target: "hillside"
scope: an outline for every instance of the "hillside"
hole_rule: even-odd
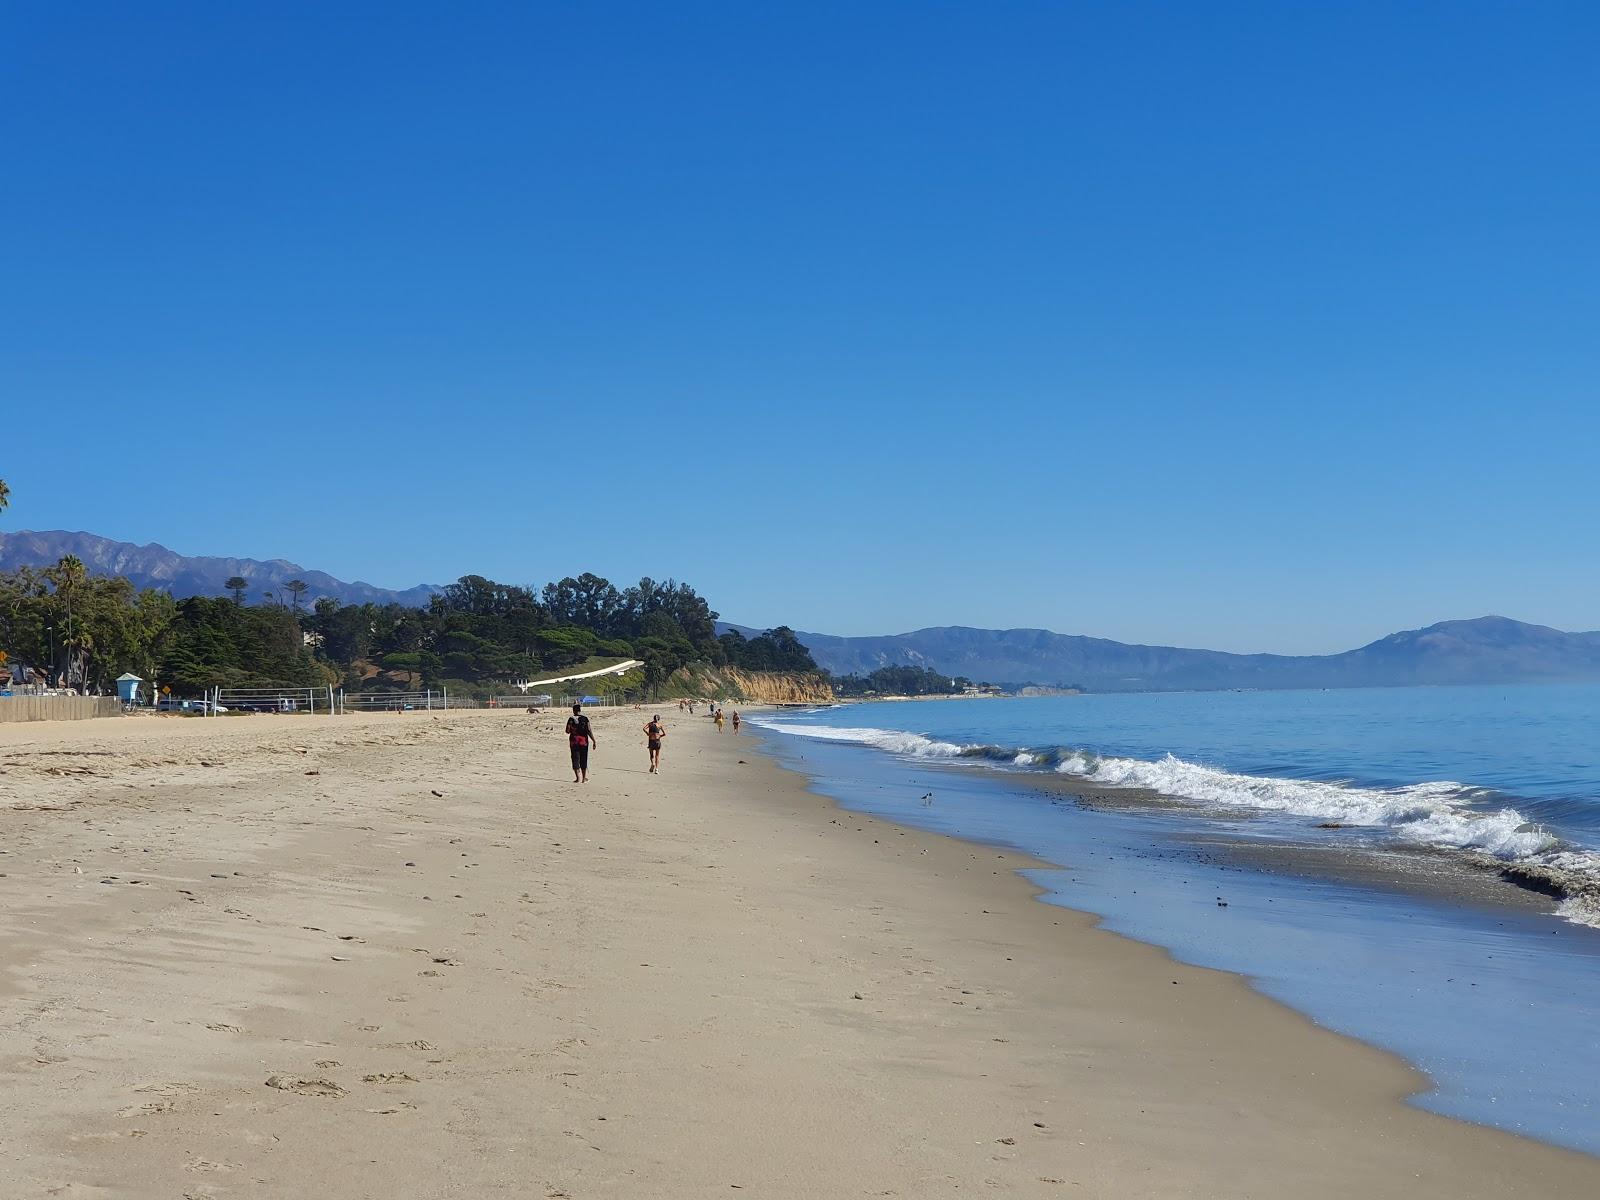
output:
[[[398,603],[414,607],[424,606],[440,588],[428,584],[400,590],[386,589],[358,581],[348,582],[285,560],[181,555],[159,544],[137,545],[82,532],[55,531],[0,533],[0,571],[49,566],[68,554],[82,559],[91,574],[127,577],[138,588],[157,588],[180,598],[197,595],[214,596],[226,595],[225,580],[236,575],[249,581],[249,601],[258,603],[264,592],[278,593],[285,582],[298,578],[310,585],[303,602],[309,604],[326,595],[347,603]]]

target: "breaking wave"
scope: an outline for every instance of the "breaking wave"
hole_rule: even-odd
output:
[[[1370,788],[1350,783],[1245,775],[1189,762],[1169,754],[1156,761],[1097,754],[1073,747],[1011,747],[947,742],[912,733],[876,728],[833,728],[766,719],[756,722],[773,731],[828,741],[866,745],[907,757],[974,761],[999,768],[1044,771],[1082,779],[1103,787],[1138,789],[1216,809],[1280,813],[1338,827],[1354,826],[1386,831],[1404,844],[1467,854],[1480,864],[1498,868],[1507,880],[1557,898],[1561,916],[1600,928],[1600,853],[1565,841],[1512,807],[1493,804],[1494,793],[1450,781],[1434,781],[1393,788]]]

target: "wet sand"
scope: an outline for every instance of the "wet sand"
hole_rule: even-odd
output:
[[[1400,1102],[1423,1081],[1393,1057],[1320,1029],[1226,974],[1176,965],[1161,951],[1094,929],[1092,918],[1033,902],[1021,857],[845,813],[733,736],[669,711],[663,775],[646,775],[640,712],[601,712],[593,782],[572,785],[558,716],[493,713],[114,720],[0,728],[0,1131],[0,1196],[162,1197],[948,1196],[972,1191],[1027,1196],[1581,1196],[1600,1190],[1600,1161],[1434,1116]]]

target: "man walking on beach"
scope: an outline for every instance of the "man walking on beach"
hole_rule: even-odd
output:
[[[589,718],[581,712],[581,705],[575,703],[572,707],[572,715],[566,723],[566,733],[568,737],[575,783],[587,782],[587,771],[590,748],[596,741]]]
[[[659,773],[660,755],[666,732],[658,714],[642,728],[647,738],[647,747],[649,754],[649,773]]]

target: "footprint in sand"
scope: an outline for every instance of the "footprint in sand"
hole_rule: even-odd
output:
[[[419,1082],[415,1077],[403,1072],[386,1072],[363,1075],[363,1082],[375,1085],[402,1083],[414,1083]]]
[[[134,1106],[121,1110],[118,1114],[119,1118],[126,1119],[155,1115],[172,1111],[173,1103],[168,1100],[160,1100]]]
[[[305,1079],[272,1074],[265,1082],[265,1086],[279,1090],[289,1091],[301,1095],[338,1098],[347,1094],[344,1088],[329,1080],[323,1079]]]
[[[198,1085],[183,1083],[151,1083],[135,1087],[133,1091],[140,1094],[152,1094],[168,1097],[192,1094],[200,1090]]]

